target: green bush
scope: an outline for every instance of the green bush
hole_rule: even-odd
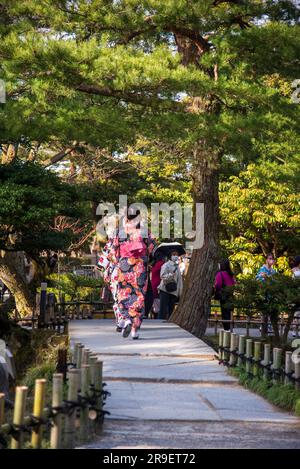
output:
[[[239,378],[240,383],[247,388],[263,397],[273,404],[283,409],[294,412],[298,415],[300,415],[300,391],[295,389],[294,385],[290,384],[287,385],[278,383],[279,384],[274,384],[270,381],[263,380],[262,377],[249,377],[243,366],[228,370],[231,374]]]
[[[55,363],[51,362],[49,363],[45,363],[41,364],[43,365],[33,366],[27,370],[25,377],[23,381],[23,384],[29,388],[29,392],[32,392],[34,388],[36,378],[37,379],[46,379],[48,385],[52,383],[52,377],[54,372],[55,374],[56,368]]]
[[[103,284],[102,278],[91,278],[84,276],[76,275],[72,273],[67,273],[59,275],[57,274],[52,274],[48,276],[48,291],[54,293],[58,298],[60,293],[64,294],[67,301],[72,301],[76,299],[85,300],[92,298],[93,299],[99,299],[99,291]]]
[[[266,278],[263,282],[252,278],[246,278],[242,279],[233,287],[228,287],[233,293],[233,306],[248,315],[259,314],[263,316],[269,316],[274,330],[275,339],[278,344],[286,345],[291,324],[294,317],[295,305],[300,304],[300,280],[282,274],[276,273],[274,276]],[[286,313],[286,318],[284,332],[280,337],[278,322],[281,313]]]

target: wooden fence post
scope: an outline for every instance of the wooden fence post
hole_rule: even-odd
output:
[[[295,363],[295,367],[294,376],[295,379],[300,379],[300,363]],[[300,382],[298,381],[296,381],[295,383],[295,387],[298,391],[300,388]]]
[[[46,379],[36,379],[35,382],[34,404],[33,411],[33,416],[40,420],[43,416],[43,412],[45,404],[46,390]],[[43,430],[43,425],[39,425],[37,428],[32,430],[31,443],[34,449],[37,449],[41,447]]]
[[[286,351],[285,356],[285,373],[284,384],[288,385],[291,381],[290,377],[292,372],[292,352],[288,351]]]
[[[84,348],[84,346],[80,344],[78,348],[78,351],[76,363],[76,368],[79,369],[81,368],[82,360],[82,356]]]
[[[51,430],[51,434],[50,441],[51,449],[60,449],[62,446],[62,414],[58,413],[53,419],[53,424]],[[53,375],[52,398],[52,407],[54,408],[61,407],[63,402],[63,374],[57,373]]]
[[[92,355],[89,355],[89,359],[90,371],[90,380],[91,392],[96,391],[96,383],[97,363],[97,357]],[[91,420],[91,427],[94,434],[96,431],[96,422],[97,414],[95,410],[90,410],[89,413],[89,417]],[[98,400],[96,396],[96,400],[95,398],[96,403],[95,407],[97,408],[97,402]]]
[[[264,358],[262,364],[265,366],[263,376],[264,380],[268,380],[269,376],[269,369],[265,367],[267,367],[270,365],[271,361],[271,345],[269,344],[264,344]]]
[[[76,414],[75,409],[73,412],[66,416],[65,423],[65,433],[64,448],[72,449],[75,444],[75,426]],[[80,370],[76,369],[71,369],[68,373],[68,398],[67,396],[68,401],[77,401],[78,397],[78,393],[80,381]]]
[[[38,320],[38,327],[40,328],[45,326],[46,320],[47,297],[47,284],[46,282],[42,282],[41,284],[40,303],[40,308]]]
[[[84,364],[83,364],[81,368],[81,389],[80,394],[83,398],[87,398],[89,397],[90,389],[90,365]],[[88,433],[88,429],[89,411],[87,407],[85,407],[81,409],[80,416],[80,437],[81,441],[85,440]]]
[[[214,313],[214,332],[216,336],[218,333],[218,315],[216,311]]]
[[[254,344],[254,360],[255,362],[253,368],[253,375],[256,376],[259,374],[259,364],[261,360],[261,342],[257,341],[255,341]]]
[[[221,348],[223,345],[223,336],[224,330],[221,329],[219,332],[219,350],[218,354],[219,358],[220,361],[223,357],[222,349]]]
[[[98,394],[99,393],[104,390],[103,389],[103,362],[99,361],[98,360],[95,364],[95,378],[94,376],[95,384],[95,390]],[[101,412],[103,409],[103,398],[100,394],[97,399],[97,407]],[[102,422],[98,422],[98,427],[101,428]]]
[[[235,366],[237,362],[237,358],[235,354],[231,352],[235,352],[237,351],[238,339],[238,334],[234,333],[231,333],[230,346],[230,360],[229,362],[230,366]]]
[[[251,359],[253,354],[252,352],[253,350],[253,340],[251,339],[247,339],[246,342],[246,359]],[[246,372],[249,374],[253,373],[252,372],[252,366],[251,361],[247,360],[246,363]]]
[[[245,352],[246,336],[242,335],[240,335],[239,338],[238,351],[241,355],[238,359],[238,366],[241,367],[243,363],[243,356]]]
[[[78,357],[80,346],[83,344],[76,342],[74,345],[72,356],[72,361],[74,365],[75,363],[75,367],[78,359]]]
[[[83,349],[82,356],[82,365],[87,365],[89,361],[89,356],[91,353],[92,352],[88,349]]]
[[[275,384],[279,382],[280,380],[280,376],[278,376],[276,372],[279,372],[280,368],[281,370],[282,354],[282,349],[276,348],[274,348],[273,351],[273,361],[272,370],[275,371],[273,378],[273,383]]]
[[[225,362],[229,362],[229,354],[230,342],[230,338],[231,334],[230,331],[224,331],[223,336],[223,347],[229,350],[223,351],[223,359]]]
[[[56,369],[57,373],[62,373],[63,375],[64,382],[66,382],[67,372],[67,348],[65,347],[60,347],[58,350],[58,358],[57,365]]]
[[[19,426],[24,424],[25,411],[26,405],[26,401],[28,388],[24,386],[17,386],[16,389],[15,401],[13,419],[13,425]],[[21,449],[23,444],[23,433],[20,431],[18,435],[12,436],[11,445],[11,449]]]

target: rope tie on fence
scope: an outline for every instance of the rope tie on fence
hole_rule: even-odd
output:
[[[8,443],[6,439],[3,434],[0,433],[0,444],[5,450],[8,446]]]
[[[28,424],[28,428],[40,430],[38,429],[43,425],[51,425],[51,422],[49,418],[38,417],[32,414],[30,414],[30,423]]]

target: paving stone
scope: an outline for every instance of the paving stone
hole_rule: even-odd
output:
[[[300,448],[300,419],[287,412],[283,412],[266,401],[238,384],[236,378],[229,376],[225,367],[220,366],[214,358],[215,352],[202,341],[173,324],[149,320],[144,322],[141,340],[133,341],[129,338],[125,339],[115,332],[114,323],[110,320],[76,321],[70,323],[71,342],[80,341],[88,348],[97,353],[104,364],[104,377],[111,395],[108,399],[106,408],[111,414],[105,420],[104,433],[99,441],[87,446],[97,448],[261,448]],[[139,436],[137,428],[144,428],[144,433]]]

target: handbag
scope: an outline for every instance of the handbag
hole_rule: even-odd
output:
[[[170,278],[172,279],[165,279],[164,282],[166,291],[169,293],[173,292],[177,290],[177,282],[173,279],[175,278]],[[175,267],[173,274],[174,275],[176,271],[177,267]]]

